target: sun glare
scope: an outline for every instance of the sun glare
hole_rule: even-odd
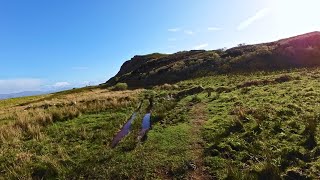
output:
[[[314,0],[306,0],[302,1],[298,0],[272,0],[264,4],[269,10],[268,18],[270,22],[270,26],[266,27],[271,31],[275,31],[277,35],[276,38],[287,37],[304,33],[314,31],[320,31],[320,21],[317,20],[320,19],[320,13],[317,8],[320,7],[320,1]]]

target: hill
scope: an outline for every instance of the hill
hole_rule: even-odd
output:
[[[35,91],[26,91],[17,93],[5,94],[0,94],[0,99],[6,99],[19,97],[32,96],[44,94],[48,94],[51,92]]]
[[[4,179],[236,179],[293,179],[315,179],[319,177],[320,169],[319,122],[320,83],[319,68],[313,69],[300,69],[292,71],[259,72],[248,75],[234,74],[215,75],[183,81],[173,85],[156,86],[148,90],[143,89],[114,91],[101,87],[91,87],[66,91],[53,94],[4,100],[0,100],[0,176]],[[153,102],[151,114],[151,129],[143,131],[147,136],[140,138],[146,115],[150,110],[150,98]],[[133,117],[134,118],[128,133],[114,146],[113,141]]]
[[[135,56],[130,60],[125,62],[116,76],[107,81],[106,84],[110,86],[114,85],[119,82],[127,83],[131,87],[143,87],[163,84],[166,83],[174,83],[183,80],[217,74],[239,73],[261,71],[268,71],[304,67],[320,66],[320,32],[313,32],[273,42],[253,45],[247,45],[241,44],[237,47],[225,50],[223,49],[209,51],[199,50],[185,51],[172,54],[161,54],[157,53],[143,56]]]
[[[124,64],[117,76],[109,81],[109,85],[119,82],[126,82],[131,86],[148,86],[170,82],[180,82],[130,90],[123,83],[110,87],[102,85],[69,90],[45,95],[0,100],[0,179],[221,179],[255,179],[259,180],[270,179],[320,179],[320,68],[317,63],[318,33],[311,33],[270,43],[255,45],[244,45],[226,50],[182,52],[170,55],[160,54],[153,54],[145,56],[137,56]],[[265,47],[272,48],[268,56],[260,56]],[[153,75],[145,74],[148,70],[152,71],[155,67],[159,67]],[[213,59],[198,58],[209,56]],[[157,73],[162,72],[162,77]],[[276,57],[281,59],[270,59]]]
[[[32,96],[43,95],[57,92],[61,91],[65,91],[72,88],[70,88],[70,87],[68,88],[57,88],[53,90],[47,91],[24,91],[15,93],[1,94],[0,95],[0,100],[3,99],[17,98],[21,97]]]

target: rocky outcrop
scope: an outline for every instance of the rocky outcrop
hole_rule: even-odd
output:
[[[171,55],[161,54],[154,54],[143,56],[136,56],[131,59],[123,64],[118,74],[107,82],[108,85],[113,85],[119,82],[123,82],[127,83],[131,87],[141,87],[157,85],[168,83],[172,83],[180,81],[181,79],[190,78],[195,76],[205,70],[208,66],[212,66],[213,64],[209,62],[212,58],[208,57],[211,55],[205,51],[187,51],[185,52],[179,52]]]
[[[211,75],[225,73],[250,72],[263,70],[266,71],[302,67],[320,66],[320,31],[306,34],[273,42],[253,45],[243,45],[225,50],[214,50],[210,51],[198,50],[178,52],[173,54],[161,54],[157,53],[143,56],[136,56],[123,64],[118,74],[106,82],[107,86],[112,86],[120,82],[127,83],[129,87],[145,87],[170,83],[174,83],[182,80]]]

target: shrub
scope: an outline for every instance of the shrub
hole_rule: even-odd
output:
[[[292,77],[288,75],[285,75],[281,76],[275,79],[275,82],[281,83],[286,82],[293,80],[293,77]]]
[[[191,102],[196,103],[197,103],[201,102],[201,98],[199,96],[195,95],[194,95],[191,100]]]
[[[128,85],[125,83],[117,83],[113,88],[113,90],[117,91],[121,91],[126,90],[128,89]]]
[[[173,85],[171,85],[166,83],[160,86],[159,87],[160,90],[172,90],[173,89]]]

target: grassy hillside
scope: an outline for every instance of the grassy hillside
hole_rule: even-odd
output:
[[[291,72],[244,75],[221,76],[209,78],[204,78],[196,80],[197,84],[202,84],[209,87],[225,87],[225,91],[221,93],[217,93],[210,98],[202,97],[205,95],[199,95],[202,103],[206,104],[208,116],[208,120],[203,128],[202,135],[205,142],[204,147],[205,161],[209,174],[219,179],[278,179],[282,178],[287,179],[301,179],[316,178],[320,177],[319,144],[318,146],[320,112],[319,106],[320,100],[318,96],[320,84],[319,83],[319,70],[303,70],[301,71]]]
[[[320,177],[319,115],[320,69],[301,69],[289,71],[261,72],[249,74],[217,75],[183,81],[173,85],[166,84],[148,89],[114,91],[96,87],[65,92],[50,95],[22,98],[0,101],[0,179],[108,179],[253,179],[315,179]],[[141,101],[143,102],[130,132],[115,148],[111,148],[112,139],[130,117]],[[141,142],[138,137],[142,119],[146,111],[150,97],[154,102],[152,113],[152,128]],[[203,86],[204,91],[199,93],[189,89]]]
[[[184,80],[213,75],[218,75],[238,72],[248,72],[267,71],[282,70],[300,67],[309,67],[320,66],[320,32],[313,32],[273,42],[251,45],[240,44],[236,47],[228,49],[221,49],[208,51],[202,50],[183,51],[172,54],[162,54],[156,53],[143,56],[136,56],[123,64],[117,75],[105,83],[112,86],[119,82],[126,83],[131,87],[144,87],[158,85],[168,83],[175,83]]]

